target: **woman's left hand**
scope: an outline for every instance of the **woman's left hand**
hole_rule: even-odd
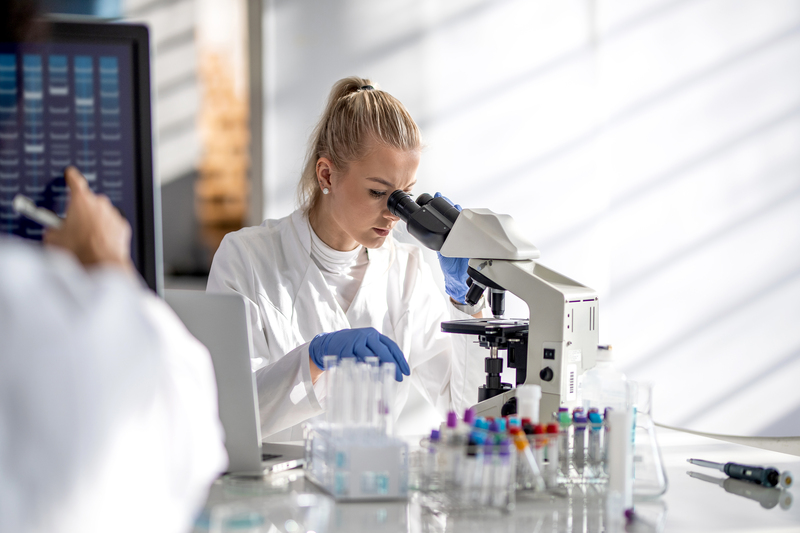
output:
[[[468,288],[467,283],[468,276],[467,271],[469,258],[452,258],[443,256],[441,253],[437,252],[440,265],[445,277],[445,289],[447,294],[455,301],[461,304],[465,304],[465,299]],[[462,210],[461,206],[452,202],[437,191],[433,197],[437,198],[441,197],[454,206],[458,211]]]

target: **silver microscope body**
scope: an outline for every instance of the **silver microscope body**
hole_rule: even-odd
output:
[[[595,291],[538,263],[539,251],[523,234],[511,216],[497,214],[487,209],[465,209],[460,212],[442,198],[433,198],[426,194],[420,195],[416,203],[401,191],[395,191],[389,198],[389,209],[407,223],[409,232],[430,248],[437,250],[445,257],[470,257],[468,271],[471,281],[466,301],[476,303],[487,288],[494,318],[446,322],[441,325],[445,332],[477,335],[479,343],[491,351],[485,362],[486,384],[479,388],[479,403],[475,406],[478,416],[500,416],[516,412],[515,386],[523,384],[541,385],[540,420],[545,421],[560,407],[578,406],[578,381],[581,374],[594,366],[598,343],[598,297]],[[529,320],[507,320],[502,318],[505,290],[525,301],[529,311]],[[507,365],[516,370],[516,384],[501,383],[500,376],[503,366],[500,350],[507,350]]]

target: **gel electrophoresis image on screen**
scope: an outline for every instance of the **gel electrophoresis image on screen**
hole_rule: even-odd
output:
[[[38,205],[63,216],[66,208],[67,194],[63,177],[65,166],[74,165],[81,171],[94,191],[106,195],[136,229],[137,225],[135,178],[135,130],[131,126],[133,119],[133,87],[130,46],[60,43],[33,43],[29,44],[0,44],[0,232],[40,240],[44,229],[38,224],[16,214],[12,208],[13,197],[19,193],[29,197]],[[131,255],[136,258],[136,238]]]

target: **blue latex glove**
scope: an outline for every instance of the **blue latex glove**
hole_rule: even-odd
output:
[[[345,357],[353,357],[362,362],[369,356],[377,356],[381,362],[390,362],[396,364],[396,381],[402,381],[402,375],[410,376],[410,368],[401,350],[394,341],[380,333],[375,328],[369,328],[347,329],[316,335],[309,345],[309,354],[312,360],[317,367],[324,370],[323,357],[329,355],[334,355],[341,359]]]
[[[465,299],[468,288],[467,283],[468,276],[467,271],[469,258],[453,258],[441,256],[441,253],[437,252],[440,265],[445,277],[445,288],[446,292],[452,299],[461,304],[465,304]],[[458,211],[462,210],[461,206],[452,202],[437,191],[433,197],[437,198],[441,197],[454,206]]]

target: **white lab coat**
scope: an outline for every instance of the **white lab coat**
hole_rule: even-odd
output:
[[[206,498],[208,487],[227,464],[217,409],[213,370],[207,350],[187,332],[170,308],[137,282],[114,268],[85,269],[64,251],[42,250],[36,245],[0,236],[0,532],[59,532],[154,531],[175,533],[188,531]]]
[[[243,295],[250,304],[260,408],[262,435],[266,440],[298,440],[303,437],[300,423],[324,412],[324,378],[312,385],[309,367],[308,343],[319,333],[351,328],[373,327],[396,342],[407,358],[412,374],[398,385],[395,413],[399,413],[408,398],[411,383],[443,415],[449,408],[460,412],[477,402],[477,387],[484,381],[483,362],[486,352],[466,336],[441,333],[440,323],[445,320],[471,318],[450,305],[436,286],[418,246],[397,242],[390,235],[381,248],[368,250],[369,263],[360,287],[345,314],[310,255],[311,229],[304,211],[297,210],[290,216],[228,234],[223,240],[214,258],[208,281],[208,292],[233,292]]]

